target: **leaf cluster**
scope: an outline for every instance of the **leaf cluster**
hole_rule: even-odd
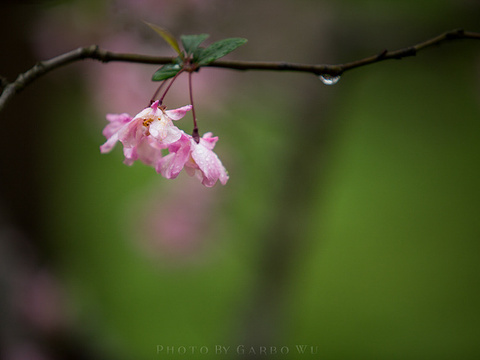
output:
[[[185,70],[185,65],[188,64],[190,68],[198,70],[199,67],[207,65],[225,56],[247,42],[247,39],[241,38],[229,38],[218,41],[206,47],[199,46],[210,36],[208,34],[188,35],[183,35],[180,37],[183,49],[181,49],[179,44],[173,35],[164,29],[154,24],[147,23],[150,27],[160,35],[176,52],[178,56],[172,64],[167,64],[163,66],[155,72],[152,78],[153,81],[162,81],[174,77],[181,71]]]

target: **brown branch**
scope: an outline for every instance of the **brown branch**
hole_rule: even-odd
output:
[[[39,62],[33,67],[24,73],[18,75],[17,79],[13,82],[9,83],[3,82],[3,91],[0,97],[0,112],[5,105],[15,94],[19,92],[27,85],[46,73],[70,63],[85,59],[92,59],[104,62],[111,62],[115,61],[148,64],[161,64],[172,63],[173,57],[164,57],[130,54],[115,53],[99,49],[97,45],[93,45],[88,47],[79,48],[53,58],[48,60]]]
[[[378,55],[352,62],[344,64],[339,66],[343,72],[345,71],[381,61],[391,59],[401,59],[405,57],[414,56],[420,51],[427,48],[450,40],[463,39],[475,39],[480,40],[480,33],[463,31],[463,29],[455,29],[457,30],[448,31],[433,38],[413,46],[398,50],[390,51],[385,50]]]
[[[379,54],[349,63],[335,65],[317,64],[313,65],[283,62],[232,61],[217,61],[205,66],[241,70],[286,71],[293,71],[311,73],[317,75],[325,74],[334,75],[340,75],[349,70],[390,59],[401,59],[405,57],[414,56],[417,52],[429,47],[451,40],[464,39],[473,39],[480,40],[480,33],[463,31],[461,28],[443,33],[433,38],[413,46],[393,51],[384,50]],[[79,48],[48,60],[39,62],[31,69],[19,75],[15,81],[9,83],[2,79],[2,84],[3,91],[0,97],[0,112],[10,99],[27,85],[39,77],[55,69],[79,60],[92,59],[107,63],[115,61],[159,65],[173,62],[174,57],[163,57],[133,54],[117,53],[102,50],[95,45],[87,47]]]

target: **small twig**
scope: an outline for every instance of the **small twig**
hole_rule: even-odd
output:
[[[356,61],[344,64],[339,66],[343,71],[345,71],[381,61],[391,59],[401,59],[405,57],[414,56],[420,51],[431,46],[436,45],[449,40],[462,39],[475,39],[480,40],[480,33],[470,32],[465,31],[462,29],[455,29],[457,30],[448,31],[438,36],[413,46],[394,51],[387,51],[385,50],[380,54]]]
[[[392,51],[385,50],[379,54],[349,63],[335,65],[317,64],[303,64],[283,62],[232,61],[216,61],[206,66],[239,70],[290,71],[305,72],[317,75],[325,74],[334,75],[339,75],[349,70],[389,59],[401,59],[405,57],[414,56],[419,51],[446,41],[460,39],[473,39],[480,40],[480,33],[463,31],[461,28],[443,33],[433,38],[413,46],[398,50]],[[44,74],[62,66],[84,59],[94,59],[105,63],[115,61],[158,65],[172,63],[175,57],[165,57],[109,52],[98,48],[98,46],[92,46],[80,48],[39,63],[25,73],[19,75],[16,80],[11,83],[2,80],[3,91],[0,97],[0,112],[10,99],[27,85]]]

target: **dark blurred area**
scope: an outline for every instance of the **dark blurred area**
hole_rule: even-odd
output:
[[[480,42],[461,39],[419,52],[415,57],[378,63],[345,73],[336,85],[326,86],[313,74],[202,69],[194,78],[194,94],[201,133],[211,131],[220,138],[216,151],[231,174],[227,185],[207,189],[186,174],[168,181],[143,165],[124,166],[120,148],[105,156],[99,153],[106,113],[137,113],[147,105],[158,84],[150,81],[156,66],[86,60],[55,70],[26,87],[0,113],[2,132],[0,170],[0,357],[7,360],[244,358],[301,359],[477,359],[480,355],[479,264],[480,163]],[[156,23],[176,35],[210,33],[208,43],[228,37],[245,37],[250,41],[227,57],[240,60],[272,60],[308,63],[344,63],[389,50],[410,46],[457,27],[479,32],[480,3],[466,0],[423,1],[298,1],[168,0],[53,1],[4,1],[0,6],[0,76],[9,82],[38,62],[82,46],[97,44],[105,50],[143,54],[174,55],[168,45],[141,21]],[[169,109],[189,103],[186,79],[180,78],[166,98]],[[184,119],[179,126],[191,132],[190,120]]]

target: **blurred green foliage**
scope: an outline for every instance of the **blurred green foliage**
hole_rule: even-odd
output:
[[[478,219],[480,199],[479,183],[480,165],[476,159],[480,151],[480,115],[476,56],[461,44],[450,44],[423,54],[413,61],[378,65],[345,77],[334,117],[340,124],[328,169],[328,182],[319,192],[327,193],[324,201],[318,205],[312,217],[322,219],[309,230],[312,244],[308,257],[298,264],[297,280],[292,288],[292,326],[290,336],[298,342],[319,344],[322,358],[435,359],[459,358],[472,359],[479,355],[480,349],[476,340],[480,334],[479,288],[475,285],[480,271],[478,259],[480,226]]]

